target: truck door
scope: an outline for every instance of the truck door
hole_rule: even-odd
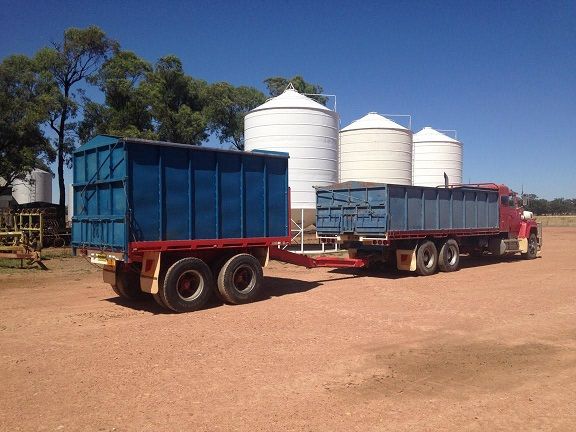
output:
[[[521,222],[520,211],[518,207],[517,198],[512,192],[508,195],[501,195],[500,212],[501,221],[500,222],[500,228],[502,232],[508,232],[512,237],[516,237],[519,231]]]

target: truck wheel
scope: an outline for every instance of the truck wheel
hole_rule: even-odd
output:
[[[154,299],[157,304],[165,309],[169,308],[168,307],[163,301],[162,298],[159,293],[155,293],[157,294],[152,294],[152,295]]]
[[[444,272],[452,272],[457,270],[459,265],[459,256],[460,256],[458,243],[452,239],[448,239],[442,246],[439,254],[438,261],[438,265],[440,270]]]
[[[124,270],[118,269],[116,275],[116,287],[113,287],[114,292],[123,298],[133,300],[140,300],[144,298],[145,294],[141,291],[140,286],[139,274],[132,270],[128,269]]]
[[[531,233],[528,240],[528,250],[527,252],[522,254],[522,257],[526,259],[535,259],[537,256],[538,247],[538,243],[536,235],[533,233]]]
[[[438,260],[438,254],[437,249],[433,242],[429,241],[426,241],[419,246],[417,251],[416,258],[416,270],[419,275],[426,276],[434,274],[437,268]]]
[[[163,304],[174,311],[179,312],[188,312],[198,310],[204,306],[211,295],[213,283],[213,276],[208,266],[201,260],[197,258],[184,258],[173,264],[168,270],[165,277],[164,282],[159,288],[159,296]]]
[[[250,302],[257,298],[262,287],[263,277],[263,270],[258,260],[253,256],[249,254],[240,254],[234,256],[227,261],[219,272],[217,283],[218,290],[223,299],[228,302],[234,304],[242,304]]]

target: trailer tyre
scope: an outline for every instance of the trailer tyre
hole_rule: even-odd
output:
[[[438,261],[438,265],[440,270],[444,272],[452,272],[457,270],[459,266],[459,261],[460,255],[458,243],[453,239],[448,239],[442,246],[439,254]]]
[[[232,304],[242,304],[250,302],[254,300],[259,296],[263,282],[263,271],[259,261],[253,256],[249,254],[240,254],[234,256],[227,261],[219,272],[217,283],[218,290],[222,298],[226,301]]]
[[[131,300],[141,300],[145,298],[145,293],[141,291],[140,286],[139,274],[135,271],[127,268],[126,270],[118,269],[116,273],[116,286],[112,287],[115,293],[119,295],[120,297]]]
[[[184,258],[173,264],[168,270],[164,279],[164,283],[159,287],[159,296],[162,303],[167,307],[177,312],[187,312],[199,310],[204,306],[211,295],[213,288],[213,276],[208,266],[201,260],[197,258]]]
[[[522,254],[522,257],[526,259],[534,259],[537,257],[538,247],[538,241],[536,235],[533,233],[531,233],[528,240],[528,250],[527,252]]]
[[[434,274],[437,268],[438,262],[438,254],[437,249],[434,243],[430,241],[426,241],[418,247],[416,258],[416,270],[419,275],[426,276]]]

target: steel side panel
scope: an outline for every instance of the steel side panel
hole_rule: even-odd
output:
[[[97,137],[74,153],[74,208],[72,244],[75,248],[87,247],[129,252],[128,243],[188,242],[197,240],[260,239],[289,240],[288,156],[214,150],[191,146],[145,143],[106,137],[102,141]],[[218,243],[213,247],[224,247]]]
[[[498,231],[498,192],[479,188],[436,188],[413,186],[377,184],[363,187],[343,187],[343,185],[334,185],[333,189],[325,187],[317,191],[317,231],[319,235],[340,235],[375,236],[393,238],[420,238],[427,235],[439,236],[446,235],[487,235]]]

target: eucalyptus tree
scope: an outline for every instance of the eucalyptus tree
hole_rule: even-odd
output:
[[[48,169],[46,164],[54,160],[54,152],[48,139],[43,132],[40,126],[48,118],[50,105],[52,97],[50,85],[42,80],[37,66],[33,60],[23,55],[14,55],[4,59],[0,65],[0,179],[0,194],[10,189],[16,179],[23,179],[35,168]]]
[[[76,143],[75,131],[77,126],[74,121],[79,111],[78,95],[81,91],[78,86],[99,71],[101,65],[117,51],[119,46],[117,42],[107,37],[103,31],[95,26],[90,26],[84,29],[70,28],[64,32],[62,40],[40,50],[35,57],[37,64],[44,73],[44,77],[49,80],[57,91],[50,91],[52,109],[47,124],[56,136],[54,146],[56,151],[57,169],[59,189],[59,204],[64,207],[65,201],[64,166],[71,163],[70,157]]]

